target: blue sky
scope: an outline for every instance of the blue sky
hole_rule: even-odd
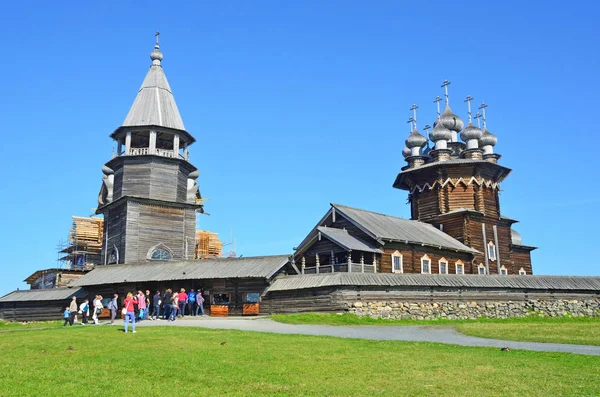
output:
[[[465,95],[488,103],[488,127],[499,139],[496,149],[503,156],[500,163],[515,170],[502,185],[501,206],[503,214],[521,221],[514,227],[522,234],[524,243],[541,247],[533,253],[534,271],[539,274],[600,275],[600,269],[589,248],[597,245],[600,203],[597,168],[592,160],[599,89],[599,6],[593,2],[545,2],[543,8],[529,2],[449,2],[269,1],[189,2],[175,6],[170,2],[75,2],[3,3],[0,27],[1,49],[3,137],[0,154],[4,164],[0,198],[1,294],[27,286],[21,281],[35,270],[57,266],[56,243],[67,237],[72,215],[91,215],[101,183],[101,167],[111,156],[113,145],[108,135],[122,123],[149,66],[155,31],[160,30],[163,64],[185,124],[198,141],[191,148],[192,162],[201,170],[200,185],[210,216],[199,217],[199,228],[215,231],[226,241],[233,229],[238,254],[253,255],[289,253],[334,202],[408,218],[407,193],[390,186],[404,162],[401,153],[407,133],[410,104],[418,103],[420,126],[435,120],[434,96],[442,95],[440,82],[450,79],[450,100],[454,111],[466,119]]]

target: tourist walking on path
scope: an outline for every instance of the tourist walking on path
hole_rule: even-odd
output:
[[[92,317],[94,321],[94,324],[98,324],[98,316],[101,315],[103,307],[102,300],[103,299],[101,295],[96,295],[96,296],[93,302],[94,309],[93,310],[93,315]]]
[[[66,306],[64,312],[63,316],[64,320],[63,327],[64,327],[68,324],[66,323],[70,323],[70,313],[69,306]],[[71,323],[70,325],[72,325]]]
[[[141,290],[140,289],[137,296],[139,311],[138,321],[140,321],[144,319],[147,306],[146,299],[146,298]]]
[[[75,319],[77,312],[78,307],[77,306],[76,297],[74,296],[69,306],[69,322],[71,326],[72,326],[75,321]]]
[[[136,332],[135,328],[136,328],[135,310],[134,305],[138,303],[137,298],[133,297],[133,293],[129,292],[126,297],[124,303],[125,318],[124,321],[124,332],[127,333],[130,319],[132,323],[132,332],[134,333]]]
[[[160,292],[158,289],[153,297],[153,311],[151,319],[156,320],[159,318],[159,314],[160,308],[162,302]]]
[[[79,312],[82,316],[82,325],[84,325],[88,323],[89,309],[89,301],[87,298],[79,307]]]
[[[162,299],[163,303],[163,309],[164,319],[166,320],[170,319],[171,306],[172,294],[172,290],[170,289],[165,290],[165,294]]]
[[[112,300],[110,302],[108,306],[111,312],[111,319],[110,324],[113,325],[117,314],[118,309],[118,305],[117,300],[119,295],[115,293]]]
[[[178,296],[178,303],[180,312],[179,315],[183,318],[185,313],[185,309],[188,297],[186,293],[184,288],[181,288],[179,293]]]
[[[169,321],[175,321],[177,316],[178,308],[178,303],[179,297],[178,299],[178,294],[173,294],[171,300],[171,311],[169,319]]]
[[[196,296],[196,301],[197,305],[196,306],[195,316],[198,316],[198,312],[200,309],[202,317],[205,317],[204,307],[203,309],[204,298],[201,290],[199,290]]]
[[[196,311],[196,304],[197,306],[196,298],[197,294],[193,288],[189,291],[188,298],[188,312],[190,316],[193,316]]]

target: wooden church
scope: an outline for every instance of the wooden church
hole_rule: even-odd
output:
[[[511,227],[516,221],[501,214],[499,196],[500,184],[512,171],[498,163],[500,156],[493,151],[498,139],[487,128],[485,109],[487,105],[481,104],[483,128],[473,125],[470,104],[472,98],[468,97],[468,125],[450,109],[448,95],[448,80],[442,85],[445,89],[445,110],[440,114],[438,96],[438,116],[428,137],[423,136],[417,129],[416,104],[411,109],[414,113],[410,120],[411,128],[403,153],[407,164],[396,177],[392,187],[407,191],[411,209],[411,220],[390,216],[331,203],[331,208],[296,249],[294,259],[303,274],[343,272],[446,274],[467,274],[532,275],[532,269],[530,253],[535,247],[523,245],[520,235]]]

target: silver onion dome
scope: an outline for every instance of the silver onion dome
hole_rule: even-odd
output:
[[[449,141],[452,137],[452,133],[449,129],[444,126],[443,122],[436,122],[432,131],[429,135],[430,140],[434,142],[436,142],[440,140],[445,140]]]
[[[511,243],[515,245],[522,245],[522,238],[520,234],[515,230],[513,229],[511,229]]]
[[[462,130],[464,126],[464,123],[460,117],[453,113],[448,104],[446,104],[444,111],[440,116],[440,120],[444,127],[452,131],[456,131],[457,132]]]
[[[404,147],[402,151],[402,154],[404,158],[406,158],[410,156],[411,155],[411,151],[408,147]]]
[[[495,146],[497,143],[497,137],[486,129],[484,128],[482,135],[483,136],[479,139],[479,143],[480,147],[487,146]]]
[[[160,52],[159,47],[160,46],[156,45],[154,50],[151,52],[150,57],[153,62],[153,65],[159,65],[163,58],[163,54]]]
[[[478,140],[482,137],[483,133],[480,129],[473,125],[470,121],[465,128],[461,131],[460,135],[461,139],[465,142],[472,140]]]
[[[411,149],[414,148],[420,148],[424,146],[426,144],[427,140],[417,129],[414,129],[410,135],[408,137],[405,142],[407,148]]]

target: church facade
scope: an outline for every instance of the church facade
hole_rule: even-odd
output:
[[[439,113],[429,137],[423,136],[416,127],[416,105],[411,109],[414,113],[410,120],[411,132],[405,142],[406,146],[402,152],[407,163],[396,177],[392,187],[407,191],[411,210],[410,220],[331,203],[331,208],[295,250],[294,261],[299,264],[302,274],[345,272],[390,273],[508,275],[533,275],[530,252],[536,247],[524,245],[519,234],[511,227],[516,221],[501,214],[499,192],[501,183],[511,171],[498,163],[500,156],[493,151],[498,139],[487,128],[485,113],[486,104],[482,104],[483,128],[475,126],[472,121],[469,96],[468,125],[450,109],[446,83],[446,101],[444,113]]]

